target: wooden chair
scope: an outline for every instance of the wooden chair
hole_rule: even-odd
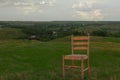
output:
[[[84,72],[87,71],[88,71],[88,75],[90,76],[90,70],[89,55],[89,41],[90,39],[89,34],[86,36],[73,36],[72,34],[71,39],[72,53],[71,55],[64,55],[62,59],[62,74],[64,79],[65,75],[65,69],[69,69],[70,67],[72,70],[73,75],[74,73],[74,68],[76,68],[80,69],[81,75],[81,80],[84,80]],[[75,54],[75,51],[84,51],[87,53],[85,54]],[[71,60],[72,62],[72,64],[70,65],[66,65],[65,61],[67,60]],[[74,64],[76,60],[80,61],[80,66],[77,66]],[[85,65],[85,60],[86,62],[86,66],[88,67],[85,67],[84,63]]]

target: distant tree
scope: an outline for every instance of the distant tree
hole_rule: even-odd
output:
[[[101,36],[106,37],[108,33],[106,30],[96,30],[98,31],[94,31],[93,30],[92,35],[97,36]]]
[[[112,37],[120,37],[120,31],[117,32],[112,34]]]
[[[72,34],[77,35],[85,35],[86,33],[82,31],[81,32],[77,31],[76,31]]]

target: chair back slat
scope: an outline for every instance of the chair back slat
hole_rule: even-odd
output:
[[[73,50],[87,50],[89,48],[85,47],[74,47]]]
[[[72,40],[77,40],[75,41],[80,40],[88,40],[88,37],[84,36],[79,37],[78,35],[77,37],[73,37]]]
[[[88,45],[88,42],[73,42],[73,45],[79,45],[83,46],[84,45]]]

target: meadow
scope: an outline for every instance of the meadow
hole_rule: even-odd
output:
[[[1,40],[0,43],[0,80],[63,80],[61,74],[62,74],[61,70],[62,66],[62,55],[71,54],[70,40],[70,36],[62,38],[60,38],[47,42],[43,42],[35,40]],[[97,37],[93,36],[91,37],[90,46],[90,54],[91,74],[91,79],[89,80],[120,80],[120,38],[106,37]],[[79,78],[73,79],[72,78],[72,77],[68,75],[65,80],[80,80]],[[85,80],[88,80],[87,74],[85,77]],[[80,74],[75,74],[79,77]],[[72,73],[67,72],[70,74]]]

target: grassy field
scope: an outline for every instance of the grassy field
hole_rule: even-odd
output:
[[[0,41],[0,80],[63,80],[61,76],[62,55],[69,54],[71,53],[70,41],[70,37],[64,37],[66,38],[62,38],[47,42],[34,41],[24,40],[14,40],[4,41]],[[91,71],[91,79],[89,80],[120,80],[120,38],[95,37],[91,37],[90,55]],[[71,77],[68,77],[64,80],[78,80],[78,78],[74,79],[71,79]],[[85,80],[88,80],[86,75]],[[76,74],[79,75],[81,74]]]

